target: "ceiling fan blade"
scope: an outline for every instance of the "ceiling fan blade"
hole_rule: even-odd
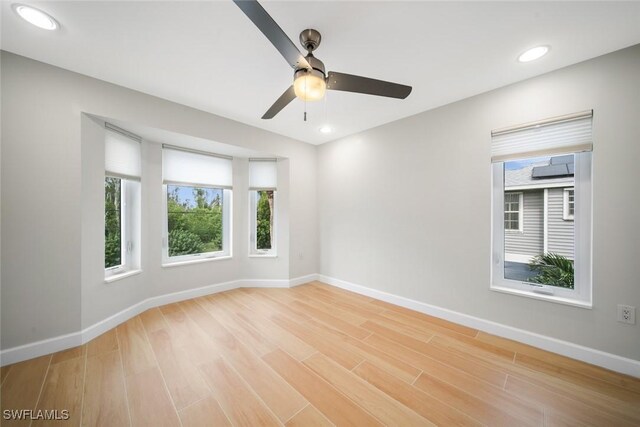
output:
[[[292,41],[260,4],[257,0],[234,0],[234,2],[245,14],[260,30],[281,54],[292,68],[296,69],[306,68],[310,69],[311,67]]]
[[[296,97],[293,85],[287,89],[269,109],[262,117],[262,119],[272,119],[276,115],[294,99],[297,98]]]
[[[327,78],[327,89],[367,94],[401,99],[405,99],[412,91],[412,87],[395,83],[353,75],[335,72],[329,72]]]

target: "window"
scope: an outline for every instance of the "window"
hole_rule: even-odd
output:
[[[522,227],[523,197],[523,193],[519,192],[505,192],[504,199],[505,206],[504,211],[504,228],[508,231],[522,231]]]
[[[223,250],[223,205],[224,189],[173,185],[167,185],[168,250],[169,257],[197,254],[220,254]]]
[[[575,207],[574,192],[574,188],[568,188],[563,190],[563,219],[569,221],[574,220],[574,211]]]
[[[119,128],[107,124],[105,143],[104,218],[105,224],[104,266],[106,279],[114,278],[120,274],[138,270],[140,266],[140,252],[139,248],[140,234],[140,178],[141,174],[140,155],[140,139]]]
[[[105,177],[105,269],[121,268],[124,259],[123,252],[123,241],[122,236],[123,232],[122,215],[122,179],[114,177]]]
[[[492,132],[492,192],[492,267],[491,290],[586,307],[591,307],[591,111],[512,129]]]
[[[276,255],[275,234],[275,198],[276,192],[273,190],[250,190],[250,213],[251,217],[250,244],[250,254],[255,255]]]
[[[163,260],[164,264],[202,259],[231,256],[231,248],[232,162],[231,158],[168,146],[163,146],[163,166],[165,202],[165,229],[163,239]]]
[[[249,188],[250,228],[250,255],[259,256],[276,256],[276,208],[277,168],[277,162],[273,159],[250,159],[249,164]]]

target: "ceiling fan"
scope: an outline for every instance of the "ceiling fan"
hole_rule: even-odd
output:
[[[300,42],[307,51],[308,55],[304,56],[257,0],[232,0],[236,4],[277,49],[294,70],[294,82],[275,102],[261,118],[270,120],[292,101],[296,97],[306,101],[314,101],[322,99],[327,89],[395,98],[404,99],[411,93],[412,87],[395,83],[342,73],[330,71],[326,74],[323,62],[318,59],[313,55],[313,51],[318,48],[321,41],[321,34],[315,29],[306,29],[300,33]]]

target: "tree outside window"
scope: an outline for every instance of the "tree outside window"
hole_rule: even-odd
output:
[[[223,189],[168,185],[167,190],[168,230],[168,245],[170,257],[193,254],[218,252],[223,250]]]
[[[110,268],[122,265],[122,179],[111,177],[105,177],[105,268]]]

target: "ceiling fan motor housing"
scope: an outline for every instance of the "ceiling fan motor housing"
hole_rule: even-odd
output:
[[[304,57],[312,68],[311,70],[299,69],[294,72],[294,78],[304,73],[310,73],[325,78],[325,67],[323,62],[315,57],[312,52],[318,47],[321,41],[321,35],[316,29],[305,29],[300,34],[300,41],[302,45],[309,53]]]
[[[310,53],[317,49],[320,44],[321,40],[321,34],[317,30],[313,29],[304,29],[300,34],[299,38],[300,42],[305,49]]]

